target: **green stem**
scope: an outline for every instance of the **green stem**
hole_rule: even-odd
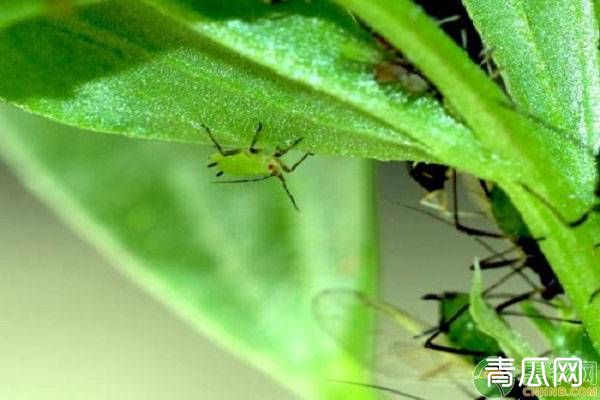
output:
[[[523,165],[523,171],[536,171],[535,165],[547,165],[544,175],[558,181],[566,180],[560,168],[548,162],[551,157],[546,135],[531,134],[540,128],[506,107],[511,102],[496,84],[476,65],[469,58],[465,51],[454,43],[424,11],[410,0],[374,0],[367,2],[360,0],[335,0],[340,4],[356,14],[397,48],[430,79],[474,131],[484,146],[494,150],[499,157],[517,160]],[[525,174],[519,177],[535,186],[541,177]],[[515,130],[516,120],[520,122],[520,129]],[[525,149],[537,149],[533,154]],[[450,165],[455,165],[454,160],[448,160]],[[564,192],[556,195],[561,196],[568,195]],[[522,171],[512,171],[519,175]]]

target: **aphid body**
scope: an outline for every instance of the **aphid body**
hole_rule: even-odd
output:
[[[288,188],[284,176],[284,172],[287,173],[293,172],[311,153],[305,153],[292,167],[288,167],[280,158],[302,141],[302,138],[297,139],[290,145],[283,149],[277,148],[274,153],[270,154],[266,153],[261,149],[255,147],[263,125],[259,122],[250,146],[246,149],[233,149],[225,150],[216,140],[207,126],[203,126],[218,151],[218,152],[210,156],[209,168],[216,167],[218,171],[215,176],[219,177],[226,173],[233,176],[246,177],[245,179],[225,181],[220,181],[216,183],[238,183],[262,181],[273,177],[277,178],[281,183],[294,207],[298,210],[295,200]]]
[[[210,161],[216,164],[217,169],[226,174],[237,176],[270,175],[280,175],[282,171],[281,161],[277,157],[248,149],[243,149],[236,153],[232,154],[224,155],[218,152],[210,156]]]

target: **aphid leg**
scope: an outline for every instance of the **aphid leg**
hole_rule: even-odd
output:
[[[502,259],[498,261],[493,261],[496,257],[496,255],[480,261],[480,266],[481,270],[509,267],[512,269],[511,273],[504,276],[487,290],[490,291],[503,284],[503,283],[514,275],[517,274],[531,287],[535,289],[537,286],[524,271],[527,266],[526,262],[516,267],[516,264],[520,261],[524,260],[520,258]],[[474,268],[474,264],[469,267],[472,271]],[[499,258],[503,254],[499,253]],[[512,247],[510,251],[515,250]]]
[[[515,250],[517,247],[512,247],[504,251],[491,256],[480,261],[480,266],[481,270],[501,268],[506,267],[512,267],[512,272],[499,280],[492,288],[492,289],[502,284],[514,274],[520,275],[526,283],[533,288],[538,288],[535,284],[523,271],[528,265],[524,263],[518,266],[514,266],[520,261],[524,260],[521,258],[514,258],[506,259],[501,256]],[[469,268],[474,271],[475,266],[472,264]],[[501,258],[501,260],[493,261],[497,258]]]
[[[437,21],[438,26],[442,26],[442,25],[458,21],[461,19],[461,16],[457,14],[455,14],[441,19]]]
[[[460,32],[461,40],[461,45],[463,49],[467,50],[468,48],[468,38],[466,29],[462,28]]]
[[[285,178],[284,179],[283,175],[276,175],[277,177],[281,182],[284,189],[292,203],[296,211],[300,211],[293,196],[289,190]]]
[[[255,146],[258,140],[260,132],[262,131],[263,126],[261,122],[258,122],[258,124],[256,130],[249,148],[251,153],[257,153],[260,151],[259,150],[255,148]]]
[[[590,299],[588,300],[588,304],[592,304],[595,299],[596,301],[596,296],[597,298],[600,293],[600,288],[594,290],[590,296]]]
[[[203,124],[202,125],[203,129],[204,128],[208,135],[211,140],[221,155],[225,156],[227,155],[226,153],[221,146],[216,140],[212,134],[212,133],[209,127]]]
[[[304,138],[298,138],[290,145],[286,148],[282,149],[277,148],[276,152],[274,154],[275,157],[280,157],[284,155],[291,150],[300,143],[303,139]]]
[[[488,188],[488,183],[484,180],[483,179],[479,179],[479,184],[485,195],[487,199],[491,198],[491,191],[489,187]]]
[[[510,279],[515,275],[519,275],[533,290],[538,290],[537,286],[523,270],[528,267],[527,259],[505,259],[503,256],[514,251],[519,247],[513,246],[499,253],[496,253],[480,261],[480,269],[489,269],[505,267],[510,267],[511,271],[504,275],[493,284],[488,287],[483,291],[483,295],[486,296]],[[517,267],[516,263],[520,261],[522,262]],[[474,269],[474,265],[471,265],[470,269]],[[499,258],[501,259],[498,261],[493,261]]]
[[[498,314],[502,313],[503,310],[515,304],[517,304],[524,301],[529,299],[537,293],[539,292],[539,289],[536,289],[529,291],[516,296],[501,303],[495,307],[495,309]]]
[[[490,269],[501,268],[513,265],[521,259],[518,258],[513,258],[509,259],[505,259],[497,261],[491,261],[487,262],[483,261],[480,264],[480,268],[483,270]],[[469,269],[474,270],[474,265],[471,265]]]
[[[600,288],[599,288],[595,290],[590,296],[588,303],[589,304],[593,303],[596,297],[598,297],[599,294],[600,296]]]
[[[313,153],[307,152],[294,164],[293,163],[292,167],[288,167],[284,164],[282,164],[282,167],[285,172],[292,172],[304,161],[308,158],[308,157],[313,155]]]
[[[572,319],[564,318],[549,316],[541,314],[533,314],[520,312],[508,311],[504,311],[500,314],[503,315],[520,317],[524,317],[534,319],[540,319],[559,322],[564,323],[568,323],[577,325],[581,325],[583,321]]]
[[[521,187],[531,195],[535,197],[547,207],[555,216],[562,223],[567,226],[573,228],[579,227],[585,223],[593,213],[600,213],[600,203],[595,204],[578,218],[572,221],[568,221],[556,208],[553,204],[551,204],[548,200],[525,185],[521,183]]]
[[[240,180],[220,181],[216,181],[212,183],[215,183],[224,184],[235,183],[239,183],[256,182],[265,180],[274,177],[274,175],[268,175],[257,178],[245,179]]]
[[[538,288],[534,282],[523,272],[528,266],[526,262],[522,262],[518,267],[513,264],[509,265],[511,267],[511,271],[502,277],[497,281],[493,284],[488,287],[483,293],[484,296],[486,296],[491,292],[503,284],[515,275],[521,276],[526,283],[534,290],[538,290]]]
[[[470,236],[476,236],[492,238],[500,238],[504,240],[505,236],[499,233],[491,232],[475,228],[472,228],[462,224],[460,221],[458,209],[457,177],[457,173],[455,169],[452,169],[452,179],[453,201],[453,216],[455,228],[459,231],[464,233]]]
[[[498,281],[493,284],[489,286],[482,292],[482,296],[487,297],[490,293],[503,284],[513,276],[517,274],[521,274],[523,269],[526,267],[526,264],[522,264],[501,277]],[[459,318],[461,314],[465,312],[468,308],[468,304],[455,311],[456,312],[452,317],[445,321],[441,320],[438,327],[433,330],[426,331],[426,333],[430,333],[434,331],[440,331],[447,330],[454,321]],[[425,300],[434,300],[441,301],[443,298],[436,294],[429,294],[422,297]]]

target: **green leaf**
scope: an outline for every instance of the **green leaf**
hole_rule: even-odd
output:
[[[494,0],[464,0],[468,11],[493,56],[513,101],[525,112],[534,115],[546,124],[553,126],[575,142],[579,142],[589,149],[594,148],[600,144],[600,75],[598,71],[598,28],[592,0],[561,0],[550,3],[543,0],[509,0],[500,7]],[[588,174],[594,171],[594,158],[589,154],[579,154],[586,161],[584,165]]]
[[[482,295],[482,282],[481,269],[478,260],[475,259],[473,281],[470,296],[470,301],[469,310],[479,329],[493,338],[496,339],[503,351],[520,362],[523,358],[532,357],[535,353],[533,349],[521,335],[509,327],[499,316],[485,301]]]
[[[229,51],[208,38],[190,30],[141,2],[108,1],[79,8],[76,14],[63,17],[44,16],[15,23],[0,33],[0,71],[4,78],[0,84],[0,97],[16,105],[72,125],[100,131],[126,134],[131,136],[183,141],[207,142],[208,138],[199,127],[201,122],[213,128],[228,143],[247,143],[258,120],[262,121],[268,129],[264,140],[273,145],[304,135],[307,146],[320,152],[396,158],[423,158],[414,141],[403,137],[380,122],[348,106],[340,100],[326,97],[269,71]]]
[[[77,13],[61,18],[44,16],[15,23],[0,32],[0,72],[4,78],[0,83],[0,98],[23,108],[78,127],[139,137],[207,143],[207,138],[199,128],[201,123],[211,126],[227,144],[246,144],[258,119],[269,129],[264,141],[272,146],[304,135],[304,148],[318,153],[370,157],[381,159],[441,160],[468,170],[480,170],[482,175],[495,171],[506,171],[512,162],[485,150],[469,130],[447,115],[440,104],[430,97],[415,98],[377,83],[373,76],[374,62],[356,61],[347,49],[370,54],[377,50],[373,41],[348,14],[326,3],[310,4],[300,1],[274,7],[257,0],[222,3],[215,2],[157,1],[108,1],[79,8]],[[462,153],[469,155],[461,158],[450,156]]]
[[[369,379],[318,326],[312,314],[311,302],[315,294],[332,286],[342,286],[373,292],[376,266],[372,204],[371,169],[366,162],[314,157],[288,177],[288,184],[296,196],[301,212],[295,212],[277,181],[243,185],[214,185],[206,165],[207,148],[171,143],[135,140],[114,136],[90,134],[3,106],[0,110],[0,150],[28,186],[107,255],[120,270],[172,308],[176,313],[226,348],[238,354],[305,398],[370,398],[370,392],[326,381],[334,377],[365,382]],[[360,321],[347,329],[356,349],[367,351],[366,334]]]

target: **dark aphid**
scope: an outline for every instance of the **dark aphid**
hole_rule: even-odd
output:
[[[377,63],[373,70],[374,76],[376,81],[381,84],[386,84],[399,83],[403,89],[412,95],[416,96],[425,94],[431,91],[431,85],[423,76],[406,67],[403,63],[387,60]]]
[[[539,246],[540,239],[533,237],[522,218],[520,213],[503,190],[499,186],[495,185],[490,189],[485,181],[479,181],[484,193],[489,201],[492,214],[502,232],[492,232],[467,226],[460,222],[458,208],[458,200],[456,178],[456,172],[453,171],[453,209],[454,225],[457,230],[470,236],[510,240],[515,246],[505,251],[494,255],[481,261],[481,269],[489,269],[505,267],[511,267],[525,278],[527,277],[520,272],[525,268],[529,268],[539,277],[542,287],[538,288],[529,281],[527,282],[533,286],[533,290],[518,296],[498,306],[497,310],[500,311],[507,307],[529,298],[539,292],[544,299],[549,300],[564,292],[562,287],[545,256]],[[515,251],[522,251],[522,256],[507,259],[503,256]]]
[[[542,286],[541,291],[536,289],[522,295],[526,299],[539,292],[543,299],[549,300],[564,292],[563,288],[542,251],[539,245],[540,240],[533,237],[522,218],[520,213],[513,204],[505,192],[496,185],[489,192],[489,196],[492,213],[500,228],[506,237],[514,243],[524,254],[524,258],[517,261],[522,265],[530,268],[539,278]],[[507,301],[500,309],[505,308],[517,302],[518,301]],[[488,263],[486,267],[482,265],[482,269],[487,268],[495,268],[493,264]],[[495,266],[498,267],[498,262]]]
[[[541,294],[544,299],[551,299],[564,291],[539,246],[538,239],[534,238],[529,231],[519,212],[514,206],[504,191],[497,186],[490,189],[484,181],[480,181],[481,186],[490,203],[492,213],[500,228],[503,233],[491,232],[467,226],[460,221],[458,206],[457,172],[446,166],[437,164],[409,163],[408,167],[410,176],[422,187],[428,192],[427,197],[445,188],[446,181],[452,176],[453,211],[452,213],[454,226],[459,231],[471,236],[504,239],[512,241],[516,249],[520,249],[524,256],[517,258],[505,259],[497,254],[481,262],[481,269],[487,269],[521,265],[517,270],[529,267],[539,276],[542,285]],[[541,290],[536,287],[526,298],[530,297]],[[514,304],[508,302],[500,310]]]
[[[424,199],[444,189],[446,181],[451,177],[452,184],[453,208],[452,213],[453,225],[459,231],[476,238],[508,239],[515,245],[506,251],[496,254],[481,261],[481,269],[488,269],[510,267],[526,279],[532,287],[531,291],[518,296],[498,306],[498,311],[531,297],[538,293],[545,299],[549,300],[564,292],[562,287],[545,256],[539,246],[540,239],[533,237],[522,218],[520,213],[503,190],[495,184],[491,189],[483,179],[479,181],[484,194],[488,199],[493,217],[497,222],[501,232],[493,232],[468,226],[461,222],[458,204],[457,171],[444,165],[412,163],[408,165],[410,176],[429,193]],[[532,283],[521,271],[526,268],[530,268],[540,279],[541,289]],[[522,255],[509,258],[503,256],[516,251],[521,251]],[[434,215],[428,214],[435,218],[440,219]],[[445,219],[441,221],[448,223]]]
[[[410,177],[429,193],[444,189],[446,181],[449,179],[449,167],[444,165],[431,163],[430,164],[421,162],[408,162],[407,166]]]
[[[397,84],[406,92],[412,96],[419,96],[427,94],[433,94],[441,98],[434,87],[400,51],[395,48],[382,36],[373,30],[359,18],[355,17],[359,25],[368,32],[375,42],[380,51],[372,51],[360,50],[348,43],[345,52],[349,58],[361,61],[372,65],[373,76],[376,82],[383,85],[390,85]]]
[[[417,162],[407,162],[407,167],[409,175],[413,180],[427,192],[425,196],[421,200],[421,204],[434,209],[440,212],[447,213],[447,200],[444,189],[446,182],[449,178],[450,167],[440,164]]]
[[[216,140],[207,126],[203,126],[218,151],[218,152],[210,156],[211,161],[208,165],[209,168],[217,167],[218,171],[215,176],[221,177],[224,173],[235,176],[254,176],[254,178],[215,182],[218,183],[239,183],[260,181],[275,177],[281,182],[283,187],[295,209],[299,210],[294,198],[288,188],[284,177],[284,173],[289,173],[294,171],[311,153],[305,153],[292,167],[288,167],[280,158],[301,142],[302,138],[297,139],[291,144],[283,149],[277,148],[275,152],[271,154],[267,154],[261,149],[255,147],[263,125],[259,122],[252,141],[248,149],[235,149],[225,150]]]

